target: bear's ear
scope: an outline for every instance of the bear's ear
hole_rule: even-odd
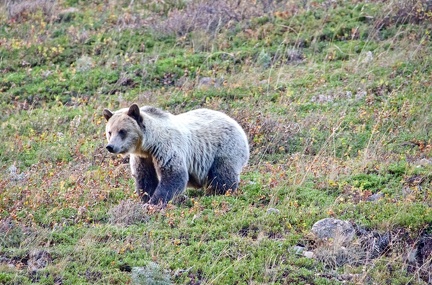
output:
[[[140,110],[137,104],[132,104],[129,109],[127,115],[131,117],[137,121],[140,125],[142,123],[143,119],[142,119]]]
[[[104,109],[103,111],[103,115],[107,121],[113,116],[113,113],[108,109]]]

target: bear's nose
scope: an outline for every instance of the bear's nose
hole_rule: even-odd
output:
[[[111,145],[107,145],[106,148],[109,152],[113,153],[114,151],[114,147]]]

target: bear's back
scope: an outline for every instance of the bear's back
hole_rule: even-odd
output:
[[[227,115],[221,112],[208,109],[197,109],[173,117],[176,122],[183,131],[181,132],[189,136],[188,142],[192,160],[192,164],[202,164],[205,173],[213,162],[215,157],[222,157],[237,158],[235,162],[239,163],[239,167],[243,166],[247,161],[249,156],[249,148],[246,134],[238,123],[233,119]],[[196,169],[200,167],[192,167]],[[196,171],[201,174],[201,171]]]

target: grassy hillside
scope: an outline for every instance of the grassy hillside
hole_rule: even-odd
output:
[[[0,10],[0,222],[0,284],[129,284],[135,281],[136,267],[151,267],[154,284],[199,284],[430,284],[432,243],[432,46],[431,42],[432,8],[430,1],[358,1],[354,0],[316,1],[151,0],[147,1],[16,0],[2,2]],[[223,196],[208,196],[197,190],[187,190],[186,196],[161,211],[144,211],[135,192],[126,161],[105,151],[103,108],[116,109],[134,104],[155,105],[175,114],[202,107],[220,110],[237,119],[249,135],[251,159],[243,174],[239,191]],[[358,229],[354,243],[341,247],[321,243],[310,232],[314,222],[329,217],[350,221]],[[371,251],[385,237],[385,247],[376,254]],[[315,253],[313,259],[299,252],[298,248]]]

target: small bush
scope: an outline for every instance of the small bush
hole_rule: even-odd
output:
[[[22,229],[15,224],[10,218],[7,218],[7,219],[0,221],[0,247],[4,247],[6,248],[11,247],[15,247],[19,246],[23,238],[23,236]]]
[[[172,284],[168,275],[161,269],[159,265],[151,261],[146,267],[132,267],[132,278],[133,284],[142,284],[157,285],[161,285]]]
[[[235,116],[243,127],[245,131],[249,136],[249,140],[252,156],[261,156],[265,154],[270,155],[289,153],[291,153],[298,148],[297,142],[295,142],[295,138],[298,134],[299,130],[297,125],[282,119],[277,119],[267,116],[262,115],[254,116],[245,112]]]
[[[153,23],[153,29],[157,34],[170,35],[174,34],[178,36],[183,36],[193,31],[204,31],[210,34],[216,32],[221,29],[232,25],[241,21],[242,20],[262,16],[265,6],[263,3],[257,3],[253,5],[248,1],[232,1],[228,0],[222,1],[217,1],[205,0],[203,1],[192,1],[183,9],[176,9],[171,11],[168,15],[165,21],[157,22]]]
[[[9,20],[19,22],[23,22],[29,19],[33,15],[39,12],[41,12],[44,17],[48,19],[52,17],[54,11],[55,5],[56,0],[12,0],[8,1],[6,5],[8,18]]]
[[[423,0],[419,1],[415,0],[411,0],[405,1],[399,0],[391,3],[391,7],[388,8],[395,12],[390,14],[392,19],[384,19],[390,22],[388,23],[402,24],[411,23],[418,24],[426,21],[431,22],[432,20],[432,1],[428,0]]]
[[[108,214],[109,216],[109,222],[113,224],[117,224],[128,225],[136,224],[144,222],[148,219],[147,213],[142,203],[131,200],[123,200],[116,206],[109,210]]]

